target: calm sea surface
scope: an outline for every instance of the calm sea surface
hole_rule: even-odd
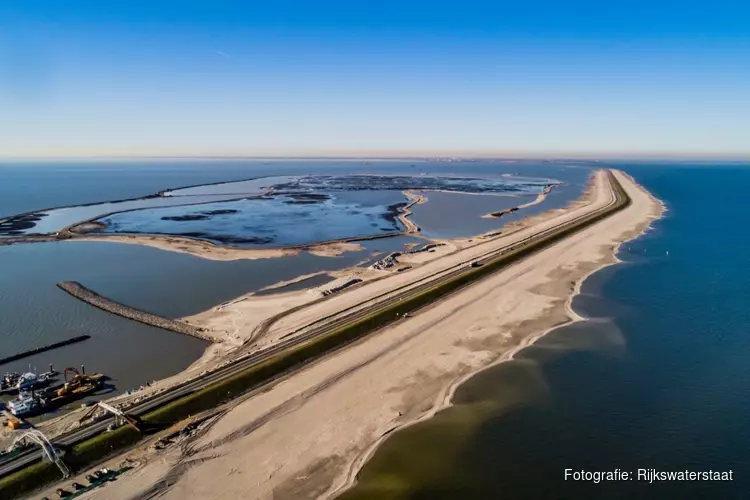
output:
[[[625,164],[620,165],[667,205],[669,211],[650,234],[623,246],[620,256],[626,264],[605,269],[587,280],[573,307],[594,320],[557,330],[523,352],[515,360],[479,374],[461,387],[455,397],[456,405],[429,421],[399,433],[387,441],[360,475],[360,486],[341,498],[470,499],[746,498],[750,496],[750,268],[748,261],[750,233],[744,230],[750,214],[746,193],[750,187],[750,165],[706,164],[699,165]],[[642,482],[592,483],[564,481],[564,469],[593,471],[655,469],[662,471],[733,471],[734,482]]]
[[[485,195],[478,195],[444,192],[426,192],[428,200],[426,204],[416,205],[412,208],[413,220],[419,224],[422,234],[431,238],[465,238],[496,230],[504,224],[546,211],[552,207],[563,207],[580,197],[589,172],[584,170],[572,170],[567,173],[567,183],[554,188],[542,203],[525,208],[516,212],[505,214],[498,219],[483,217],[490,213],[512,208],[534,201],[536,196],[524,196],[512,197]]]
[[[270,260],[219,262],[141,246],[93,242],[46,243],[0,246],[0,357],[83,334],[93,335],[88,341],[1,366],[0,372],[25,369],[30,365],[44,370],[50,362],[58,367],[86,365],[89,371],[102,371],[113,377],[118,393],[176,373],[198,358],[206,347],[206,342],[142,325],[102,312],[72,298],[54,286],[61,280],[75,280],[115,300],[165,316],[178,317],[197,313],[243,294],[305,274],[348,267],[371,258],[373,254],[400,250],[405,243],[421,241],[411,238],[401,237],[364,242],[364,250],[333,258],[317,257],[309,254]],[[390,161],[221,161],[217,160],[91,161],[0,163],[0,217],[46,208],[140,197],[170,188],[267,176],[319,174],[380,173],[483,175],[519,174],[534,177],[554,178],[568,182],[571,189],[580,189],[588,170],[556,164],[534,163]],[[364,193],[371,197],[378,193]]]

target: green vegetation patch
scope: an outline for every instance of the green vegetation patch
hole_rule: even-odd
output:
[[[62,474],[55,464],[45,461],[35,463],[21,470],[0,479],[0,499],[10,499],[19,497],[44,485],[61,478]]]
[[[75,445],[70,452],[65,458],[65,462],[70,466],[76,468],[82,467],[104,458],[127,446],[132,445],[139,441],[142,434],[128,424],[117,428],[111,431],[104,432]]]

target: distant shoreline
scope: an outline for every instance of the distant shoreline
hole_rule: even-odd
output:
[[[341,255],[337,248],[363,241],[417,234],[422,230],[410,218],[413,205],[427,203],[426,192],[447,192],[459,194],[478,194],[498,196],[514,196],[500,193],[473,193],[440,189],[407,189],[402,192],[409,202],[399,209],[395,217],[404,229],[380,234],[346,237],[297,245],[283,245],[247,247],[234,245],[230,242],[218,242],[210,238],[158,233],[128,233],[94,234],[89,231],[101,219],[113,215],[135,211],[163,208],[159,206],[153,207],[140,207],[108,212],[80,221],[49,234],[12,234],[0,237],[0,246],[18,244],[63,241],[95,241],[140,244],[165,250],[191,254],[213,260],[232,260],[282,257],[306,251],[319,255],[332,256]],[[0,230],[4,225],[9,226],[8,233],[20,232],[31,228],[21,226],[35,222],[55,210],[93,206],[101,204],[115,205],[121,203],[165,197],[166,193],[198,187],[232,184],[258,180],[275,176],[259,176],[242,180],[222,181],[189,185],[181,187],[164,189],[146,196],[109,201],[62,206],[26,212],[0,219]],[[541,203],[553,184],[548,184],[532,203],[528,203],[519,208]],[[219,202],[231,202],[254,196],[263,196],[272,192],[267,189],[259,194],[249,194],[235,198],[228,198]],[[206,205],[220,201],[203,201],[172,206],[179,207]],[[15,222],[22,229],[15,229]]]
[[[537,151],[474,151],[458,150],[456,151],[369,151],[363,155],[361,151],[335,151],[261,152],[238,155],[206,154],[195,154],[173,155],[144,153],[139,155],[109,153],[111,154],[80,154],[38,156],[32,154],[0,155],[0,161],[35,162],[79,162],[107,160],[128,162],[149,161],[279,161],[375,161],[384,162],[407,161],[485,161],[508,162],[543,161],[579,161],[604,163],[614,161],[644,161],[683,162],[687,161],[708,162],[750,162],[750,152],[727,154],[723,152],[711,152],[686,154],[679,152],[643,152],[625,153],[621,152],[551,151],[541,153]]]

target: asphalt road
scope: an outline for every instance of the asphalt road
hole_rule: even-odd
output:
[[[159,407],[265,361],[283,351],[303,344],[335,329],[348,325],[382,310],[399,301],[410,298],[464,274],[474,271],[470,263],[477,261],[483,265],[500,258],[517,249],[534,244],[553,234],[563,231],[581,222],[585,219],[594,217],[609,210],[620,202],[627,200],[627,196],[610,171],[608,177],[615,196],[606,206],[578,217],[558,226],[541,231],[513,244],[493,250],[427,277],[420,282],[403,286],[368,300],[365,306],[358,305],[302,328],[297,332],[309,329],[272,347],[246,357],[197,379],[140,402],[127,410],[128,414],[141,416]],[[107,426],[114,421],[111,417],[61,436],[53,441],[56,445],[69,446],[86,440],[106,430]],[[40,460],[41,454],[39,449],[31,449],[19,454],[8,457],[0,463],[0,477],[4,477]],[[271,380],[254,387],[248,387],[249,391],[273,381]],[[548,246],[544,245],[539,247],[538,252]]]

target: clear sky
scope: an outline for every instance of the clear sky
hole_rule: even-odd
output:
[[[750,155],[750,3],[746,0],[565,0],[452,0],[243,1],[101,0],[1,0],[0,5],[0,155],[208,155],[428,153],[527,154],[697,154]]]

